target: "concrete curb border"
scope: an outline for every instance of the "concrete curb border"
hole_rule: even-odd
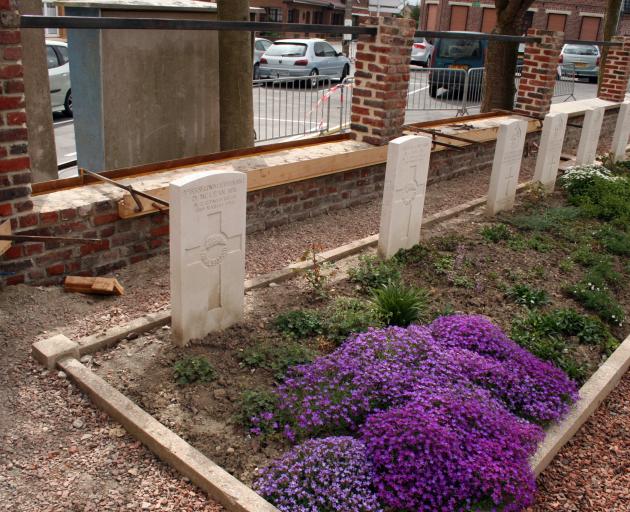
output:
[[[598,369],[580,389],[580,398],[572,408],[568,416],[561,422],[550,427],[546,432],[545,439],[539,446],[537,451],[531,459],[530,464],[536,476],[542,473],[562,448],[578,431],[617,385],[630,367],[630,335]]]
[[[122,425],[131,435],[146,446],[159,458],[187,477],[210,497],[231,512],[279,512],[277,508],[269,503],[247,486],[231,475],[126,397],[97,375],[74,358],[67,358],[58,362],[58,366],[89,396],[93,403]]]

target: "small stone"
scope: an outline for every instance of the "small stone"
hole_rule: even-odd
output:
[[[280,285],[277,283],[273,282],[268,285],[271,288],[279,287]]]
[[[137,476],[138,474],[138,469],[136,468],[130,468],[128,471],[129,474],[133,476]]]
[[[233,454],[235,451],[235,449],[231,447],[228,447],[226,451],[227,454]]]
[[[128,334],[126,338],[128,340],[133,340],[138,338],[139,336],[139,334],[135,332],[131,332],[133,333]]]
[[[63,379],[67,378],[66,373],[62,371],[59,371],[57,374],[58,377]]]
[[[214,398],[217,399],[223,399],[227,397],[227,393],[225,389],[217,389],[213,391]]]
[[[81,436],[80,440],[83,441],[89,440],[92,437],[91,434],[83,434],[85,435]]]
[[[84,425],[84,421],[78,418],[72,423],[72,426],[77,429],[81,429]]]
[[[168,325],[166,325],[162,327],[162,331],[163,330],[167,331],[170,330],[170,326]]]
[[[69,451],[70,454],[75,454],[79,451],[77,446],[71,446],[68,451]]]
[[[151,505],[149,502],[142,502],[142,504],[141,506],[143,510],[147,510],[150,509]]]
[[[90,355],[85,355],[80,358],[80,362],[85,364],[91,362],[92,358],[92,356]]]

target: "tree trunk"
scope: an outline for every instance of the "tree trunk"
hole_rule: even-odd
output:
[[[480,112],[488,112],[494,109],[513,110],[515,91],[514,77],[516,70],[518,42],[489,41],[485,62],[483,89],[483,101]],[[497,15],[497,25],[492,33],[507,35],[522,35],[524,28],[524,17],[527,10],[532,4],[534,0],[495,0]]]
[[[252,81],[253,76],[252,34],[247,31],[219,31],[219,83],[220,105],[220,145],[222,151],[250,147],[254,145],[253,101]],[[249,0],[217,0],[218,19],[226,21],[249,21]]]
[[[608,0],[608,6],[606,11],[606,15],[603,34],[603,41],[610,41],[612,37],[616,35],[619,23],[622,0]],[[601,88],[603,74],[608,52],[608,47],[604,46],[602,49],[600,62],[598,90],[598,96]]]

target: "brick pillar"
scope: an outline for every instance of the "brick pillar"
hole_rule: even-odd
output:
[[[620,103],[624,101],[630,76],[630,36],[621,37],[612,37],[613,41],[622,43],[622,46],[617,46],[609,47],[606,60],[603,64],[603,73],[598,97],[602,99]]]
[[[543,40],[539,43],[528,43],[525,49],[523,66],[514,111],[520,113],[542,119],[549,113],[555,86],[560,54],[563,44],[563,33],[536,29],[530,29],[527,36],[539,37]]]
[[[0,0],[0,223],[11,217],[13,229],[19,227],[18,217],[32,209],[30,160],[28,151],[22,59],[21,33],[19,27],[19,17],[15,0]]]
[[[409,80],[409,60],[415,29],[414,20],[389,17],[366,17],[362,24],[378,28],[376,36],[360,40],[357,47],[355,80],[353,89],[351,127],[356,139],[376,145],[383,145],[402,134]]]

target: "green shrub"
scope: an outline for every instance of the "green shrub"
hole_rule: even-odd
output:
[[[588,245],[581,245],[577,250],[572,253],[572,260],[587,268],[591,267],[602,261],[603,258],[602,255],[597,253],[592,246]]]
[[[354,298],[344,297],[339,297],[326,308],[324,316],[325,320],[324,327],[326,335],[332,340],[338,342],[342,342],[351,334],[365,331],[370,327],[381,327],[383,324],[375,308],[371,302]]]
[[[318,312],[310,310],[295,310],[280,314],[275,320],[274,324],[277,330],[295,339],[301,339],[321,334],[323,330],[322,323]]]
[[[350,281],[358,284],[361,292],[367,294],[373,289],[381,287],[391,281],[396,281],[400,280],[400,273],[399,264],[395,261],[384,261],[377,257],[372,255],[364,255],[360,257],[358,266],[349,270],[349,277]]]
[[[418,244],[409,249],[402,249],[396,253],[393,259],[398,262],[408,264],[421,263],[426,261],[432,252],[425,246],[421,244]]]
[[[396,283],[392,282],[373,292],[373,302],[381,319],[385,324],[405,327],[412,323],[423,319],[426,312],[428,301],[428,295],[426,291],[418,288],[407,286],[401,283]]]
[[[527,240],[527,246],[532,249],[538,252],[545,253],[550,252],[553,248],[552,244],[548,238],[539,235],[535,235]]]
[[[460,275],[456,275],[451,278],[452,283],[455,287],[462,288],[471,289],[475,287],[474,281],[470,277]]]
[[[607,253],[624,256],[630,256],[630,234],[617,230],[610,226],[606,226],[597,233],[597,237]]]
[[[540,358],[553,362],[557,366],[567,372],[571,378],[581,382],[586,378],[586,369],[575,360],[567,341],[574,336],[581,344],[597,346],[602,353],[608,354],[617,346],[617,342],[603,323],[596,319],[583,315],[572,309],[560,309],[547,313],[532,311],[525,317],[515,320],[512,325],[511,336],[516,342]]]
[[[433,268],[436,273],[442,275],[446,275],[453,270],[455,259],[451,256],[442,256],[435,259],[433,263]]]
[[[272,372],[274,377],[279,380],[283,380],[289,367],[312,362],[316,355],[313,350],[301,345],[294,343],[286,345],[262,346],[250,347],[243,352],[240,357],[245,364],[251,367],[259,367]]]
[[[568,288],[569,294],[586,309],[595,313],[603,320],[615,325],[622,326],[625,319],[625,314],[623,309],[602,283],[595,283],[585,280],[577,284]]]
[[[260,422],[252,423],[252,418],[257,417],[262,413],[275,410],[277,402],[277,398],[275,394],[269,390],[246,390],[241,394],[240,409],[237,419],[241,424],[247,427],[265,427],[266,425],[260,425]],[[266,430],[262,433],[270,433],[272,429]]]
[[[176,362],[173,368],[176,382],[181,385],[189,384],[195,382],[212,382],[216,377],[216,372],[208,360],[202,356],[192,356]]]
[[[521,284],[517,284],[510,289],[506,295],[517,304],[523,305],[532,308],[538,307],[549,303],[549,298],[547,293],[545,290],[532,288],[527,285]]]
[[[571,259],[568,258],[562,261],[561,261],[559,265],[559,269],[565,274],[569,274],[573,272],[575,268],[575,264],[574,263]]]
[[[508,247],[513,250],[517,252],[521,252],[525,251],[528,247],[527,240],[523,237],[519,235],[513,235],[507,242]]]
[[[503,224],[497,224],[492,226],[488,226],[481,229],[480,233],[483,238],[490,242],[497,243],[503,240],[509,240],[512,235],[507,225]]]

